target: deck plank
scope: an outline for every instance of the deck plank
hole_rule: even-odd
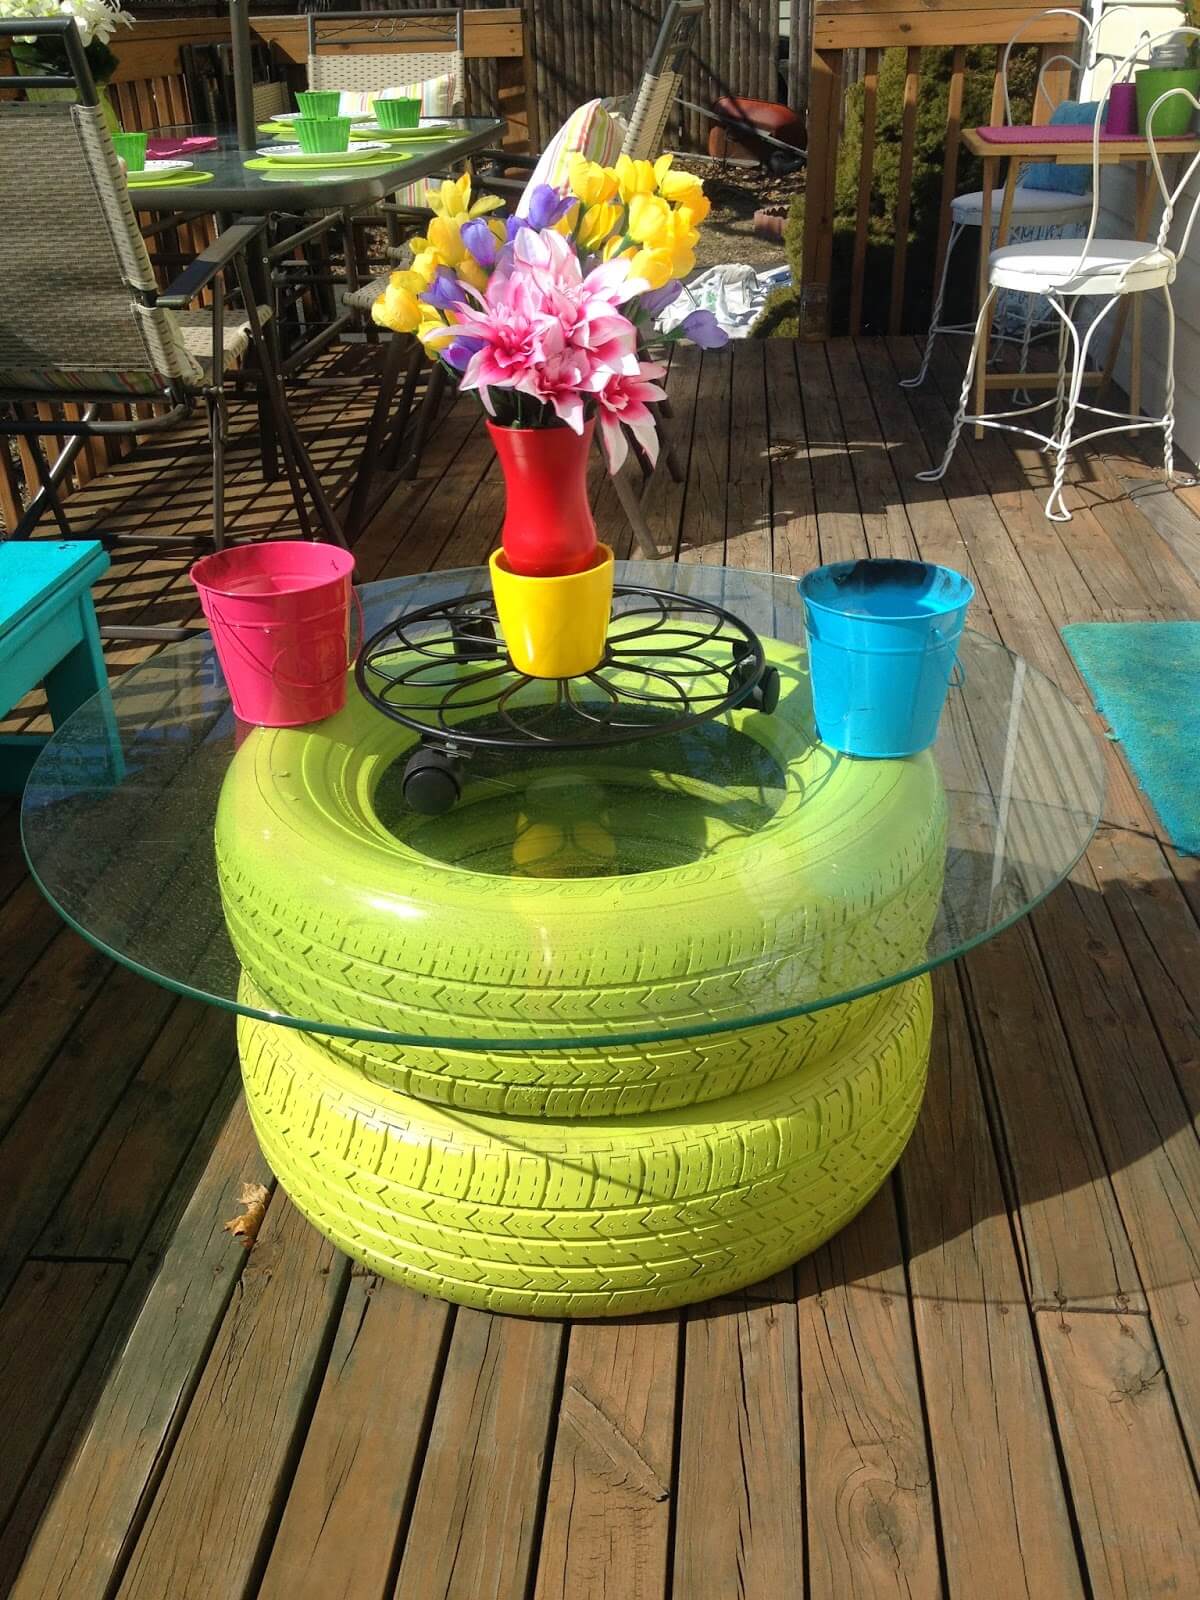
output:
[[[702,357],[696,397],[678,552],[679,561],[719,565],[724,557],[726,498],[730,442],[731,389],[729,361],[716,352],[706,351]]]
[[[176,1230],[165,1247],[140,1311],[99,1398],[84,1437],[41,1523],[11,1598],[19,1600],[108,1600],[140,1529],[179,1432],[223,1316],[250,1256],[222,1227],[238,1211],[237,1196],[243,1183],[271,1181],[241,1101],[224,1125]]]
[[[811,1600],[839,1600],[851,1594],[864,1600],[932,1600],[942,1594],[937,1520],[908,1297],[904,1251],[890,1182],[858,1218],[797,1268],[808,1540],[808,1581]]]
[[[1193,1583],[1200,1561],[1200,1500],[1175,1419],[1169,1387],[1146,1319],[1065,1314],[1043,1311],[1036,1318],[1093,1593],[1100,1600],[1184,1593]]]
[[[712,1596],[737,1596],[739,1600],[773,1600],[794,1592],[805,1564],[805,1548],[798,1327],[791,1299],[776,1303],[739,1297],[715,1301],[690,1311],[687,1318],[674,1554],[673,1600],[708,1600]]]
[[[394,1574],[395,1558],[415,1492],[453,1314],[449,1305],[419,1296],[355,1266],[313,1417],[256,1600],[326,1600],[335,1595],[383,1600]]]
[[[393,1599],[397,1600],[524,1600],[533,1575],[540,1508],[555,1416],[566,1327],[559,1323],[498,1317],[462,1308],[457,1313],[432,1430]]]
[[[936,973],[933,1052],[926,1100],[913,1140],[897,1171],[907,1232],[912,1303],[926,1400],[950,1596],[964,1600],[1009,1600],[1014,1593],[1080,1600],[1084,1593],[1038,1359],[1038,1351],[980,1087],[966,1013],[954,972]]]
[[[209,1600],[215,1595],[240,1597],[257,1581],[290,1478],[290,1463],[307,1422],[314,1386],[325,1366],[330,1336],[349,1278],[349,1263],[281,1196],[268,1207],[266,1219],[237,1283],[238,1290],[227,1311],[118,1591],[117,1600]]]
[[[605,1323],[583,1322],[571,1326],[564,1384],[533,1600],[664,1600],[667,1595],[678,1359],[681,1333],[681,1317],[669,1315]]]
[[[104,1262],[33,1262],[25,1264],[0,1308],[0,1430],[5,1444],[0,1463],[0,1524],[8,1518],[20,1495],[21,1490],[126,1273],[122,1264]]]
[[[820,562],[814,477],[809,457],[806,425],[794,350],[789,341],[771,340],[766,344],[765,369],[769,399],[770,453],[774,570],[797,577]]]

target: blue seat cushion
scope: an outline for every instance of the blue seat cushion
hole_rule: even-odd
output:
[[[1090,162],[1085,164],[1062,164],[1051,162],[1026,164],[1017,183],[1019,187],[1058,192],[1079,196],[1090,192],[1092,184],[1092,166]],[[1093,125],[1102,105],[1099,101],[1085,102],[1065,101],[1055,108],[1050,118],[1050,125]]]

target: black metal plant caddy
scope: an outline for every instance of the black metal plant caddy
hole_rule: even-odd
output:
[[[406,765],[402,790],[410,808],[433,816],[451,809],[461,794],[461,767],[474,753],[588,750],[670,735],[748,704],[769,715],[779,702],[778,671],[767,663],[758,635],[730,611],[697,597],[631,584],[614,586],[614,615],[622,626],[609,634],[603,659],[592,671],[574,678],[534,679],[515,668],[500,636],[492,593],[484,590],[405,612],[364,641],[356,662],[356,682],[364,698],[383,714],[418,733],[421,741]],[[648,681],[643,689],[613,679],[634,675]]]

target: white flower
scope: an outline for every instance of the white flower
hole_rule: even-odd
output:
[[[60,0],[59,11],[64,15],[73,16],[85,47],[97,40],[106,46],[120,24],[132,26],[133,18],[122,10],[117,0]]]
[[[48,18],[62,15],[73,17],[85,48],[95,40],[107,45],[119,25],[132,26],[133,19],[130,14],[122,10],[118,0],[0,0],[0,16],[12,18]],[[28,36],[18,42],[26,43],[33,42],[33,36]]]

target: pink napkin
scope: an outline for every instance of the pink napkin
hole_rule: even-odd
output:
[[[146,158],[157,160],[170,159],[212,150],[218,148],[218,138],[211,136],[190,136],[179,138],[160,138],[148,140]]]
[[[1093,126],[1085,124],[1038,125],[980,126],[976,131],[985,142],[996,144],[1021,143],[1034,140],[1043,143],[1091,143],[1093,135]],[[1102,129],[1101,140],[1126,139],[1138,136],[1119,132],[1115,133]],[[1188,133],[1172,137],[1184,140],[1194,137]],[[1160,144],[1168,141],[1160,137],[1156,142]]]

